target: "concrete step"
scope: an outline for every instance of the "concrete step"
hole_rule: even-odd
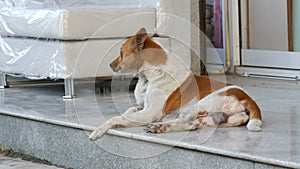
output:
[[[17,158],[6,157],[0,156],[0,168],[3,169],[62,169],[64,168],[54,167],[56,166],[51,166],[43,164],[34,163],[29,161],[27,161]]]
[[[47,160],[54,164],[74,168],[87,168],[85,169],[98,168],[204,168],[246,168],[269,168],[292,167],[298,167],[297,164],[287,163],[278,160],[270,161],[271,159],[261,159],[245,152],[236,154],[229,151],[202,146],[198,146],[192,147],[185,142],[169,142],[165,139],[149,138],[140,133],[135,134],[119,131],[112,131],[96,143],[89,141],[87,137],[89,133],[78,128],[69,127],[31,120],[9,116],[1,115],[0,121],[1,125],[5,125],[6,128],[1,127],[1,146],[12,148],[15,151],[33,155],[36,157]],[[8,133],[7,130],[11,130],[12,127],[18,130]],[[139,131],[139,129],[134,130]]]

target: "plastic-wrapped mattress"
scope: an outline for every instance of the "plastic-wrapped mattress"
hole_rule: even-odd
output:
[[[167,42],[165,47],[188,63],[190,63],[190,32],[191,28],[188,22],[190,18],[190,5],[189,1],[176,1],[176,3],[172,0],[21,0],[0,0],[0,73],[23,75],[32,78],[74,78],[104,76],[111,76],[112,72],[108,66],[111,61],[118,55],[122,40],[135,34],[141,27],[145,27],[150,34],[156,34],[170,39],[159,38]]]
[[[97,2],[100,4],[78,6],[79,4],[68,6],[65,5],[65,8],[36,8],[14,7],[2,7],[0,10],[0,36],[14,36],[58,39],[73,40],[77,39],[100,38],[109,38],[128,37],[135,33],[136,30],[141,27],[145,27],[150,33],[155,31],[156,14],[155,3],[144,4],[144,7],[131,8],[134,6],[138,6],[140,4],[129,3],[125,6],[124,1],[102,1]],[[108,2],[105,5],[104,2]]]
[[[121,44],[123,43],[125,39],[94,39],[78,41],[43,40],[41,40],[30,38],[20,38],[4,37],[0,39],[0,72],[13,75],[15,72],[20,76],[24,76],[33,79],[42,79],[46,78],[57,79],[78,78],[93,77],[100,77],[111,76],[113,73],[109,65],[114,59],[118,56]],[[168,38],[155,38],[155,40],[159,42],[168,50],[170,50],[170,43]]]
[[[131,0],[127,1],[121,0],[21,0],[0,0],[0,73],[11,74],[15,74],[31,78],[45,78],[58,79],[104,76],[111,76],[112,72],[107,65],[118,55],[120,43],[119,42],[136,33],[139,28],[144,27],[151,33],[155,33],[156,19],[156,0]]]

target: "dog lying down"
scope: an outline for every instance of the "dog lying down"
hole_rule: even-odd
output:
[[[145,131],[153,133],[161,133],[179,131],[184,131],[200,129],[204,127],[234,127],[248,124],[247,125],[248,130],[253,131],[261,131],[262,119],[260,109],[254,100],[240,87],[223,83],[213,80],[206,76],[198,76],[194,74],[183,64],[174,57],[170,56],[160,45],[147,35],[146,29],[142,28],[135,35],[131,37],[122,45],[120,54],[110,65],[113,71],[120,73],[137,73],[139,78],[134,92],[138,107],[131,107],[126,112],[119,116],[114,117],[108,120],[101,126],[92,132],[89,138],[94,141],[100,138],[110,129],[119,126],[131,127],[134,126],[146,126]],[[175,110],[179,110],[180,114],[176,119],[166,121],[166,116]]]

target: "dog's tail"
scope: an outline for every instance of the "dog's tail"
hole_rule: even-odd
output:
[[[245,105],[249,111],[250,113],[249,121],[247,125],[248,130],[253,131],[260,131],[261,129],[262,123],[262,119],[261,112],[258,106],[255,101],[251,99],[251,101],[250,99],[247,105]]]

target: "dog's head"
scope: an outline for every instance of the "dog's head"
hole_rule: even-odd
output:
[[[146,31],[145,28],[141,28],[136,34],[125,41],[120,50],[120,54],[110,65],[113,71],[121,73],[124,73],[137,72],[141,67],[144,63],[146,61],[151,64],[155,66],[160,64],[164,64],[166,61],[166,54],[163,50],[161,46],[154,42],[151,37],[148,36]]]

